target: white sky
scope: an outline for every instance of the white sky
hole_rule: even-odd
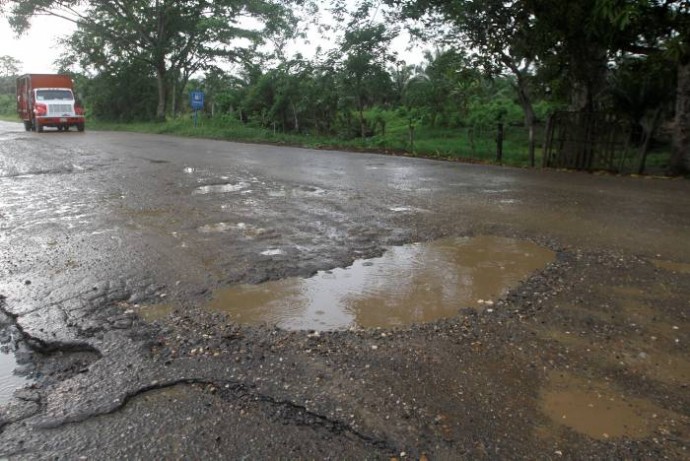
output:
[[[37,17],[32,19],[31,28],[18,38],[11,29],[5,18],[0,17],[0,56],[7,55],[14,57],[22,63],[19,73],[53,73],[57,71],[54,62],[61,55],[57,43],[59,38],[69,34],[75,30],[75,25],[68,21],[53,17]],[[404,59],[409,64],[421,63],[422,59],[422,51],[418,49],[407,51],[408,38],[405,33],[393,41],[392,48],[397,51],[400,59]],[[295,47],[309,58],[307,50],[316,48],[317,43]],[[320,45],[327,49],[333,45],[325,42]]]
[[[20,72],[25,73],[54,73],[56,69],[53,63],[59,56],[60,52],[57,48],[57,40],[63,35],[70,34],[76,27],[68,21],[50,17],[38,17],[33,19],[31,29],[19,38],[15,36],[5,18],[0,18],[0,55],[9,55],[19,60],[22,64]]]

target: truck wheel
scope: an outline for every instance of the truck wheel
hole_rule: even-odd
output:
[[[85,128],[85,124],[84,123],[80,123],[76,125],[79,132],[84,132]]]
[[[23,121],[24,125],[25,131],[31,131],[32,127],[32,123],[29,121]]]
[[[36,131],[40,133],[42,133],[44,131],[44,127],[42,125],[38,124],[36,126]]]

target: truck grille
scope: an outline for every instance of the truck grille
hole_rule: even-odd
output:
[[[48,115],[54,116],[73,115],[73,109],[71,104],[48,104]]]

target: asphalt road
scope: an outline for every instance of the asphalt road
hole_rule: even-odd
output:
[[[141,134],[104,132],[25,133],[20,124],[0,122],[0,291],[5,330],[37,379],[32,389],[22,391],[3,409],[0,454],[22,457],[152,458],[242,457],[381,458],[408,456],[438,458],[684,457],[688,444],[688,302],[690,291],[690,186],[686,180],[616,177],[556,171],[525,170],[358,153],[311,150]],[[388,247],[446,237],[490,235],[530,240],[558,252],[557,261],[498,303],[496,315],[459,310],[457,318],[387,332],[360,329],[319,334],[234,325],[221,315],[199,310],[220,287],[309,275],[382,254]],[[558,388],[554,373],[574,373],[591,387],[616,385],[615,393],[647,403],[661,422],[647,431],[602,440],[548,419],[549,382]],[[137,309],[150,304],[173,306],[172,313],[152,323],[142,320]],[[630,328],[631,318],[645,314],[643,307],[675,329],[658,333],[642,319]],[[660,359],[666,374],[637,360],[648,355]],[[565,341],[573,322],[582,328],[581,341]],[[613,349],[639,359],[609,361]],[[588,344],[600,353],[587,359]]]

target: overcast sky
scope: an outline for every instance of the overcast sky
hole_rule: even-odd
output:
[[[57,41],[60,36],[71,33],[74,29],[74,25],[67,21],[56,18],[44,17],[33,18],[31,29],[18,39],[4,18],[0,18],[0,55],[9,55],[19,60],[22,64],[21,73],[54,73],[56,70],[53,63],[58,57],[60,53],[57,47]]]
[[[53,17],[37,17],[32,20],[31,29],[17,39],[4,17],[0,19],[0,56],[9,55],[19,60],[22,64],[20,73],[55,73],[56,69],[53,63],[59,57],[60,53],[57,44],[59,38],[74,31],[75,25],[68,21]],[[406,50],[408,41],[406,36],[401,36],[393,42],[393,49],[399,53],[399,58],[404,59],[410,64],[422,62],[422,52],[418,49],[411,52]],[[316,43],[307,46],[303,45],[297,48],[308,57],[308,53],[304,53],[305,48],[316,48]],[[321,43],[324,48],[328,48],[333,44]]]

